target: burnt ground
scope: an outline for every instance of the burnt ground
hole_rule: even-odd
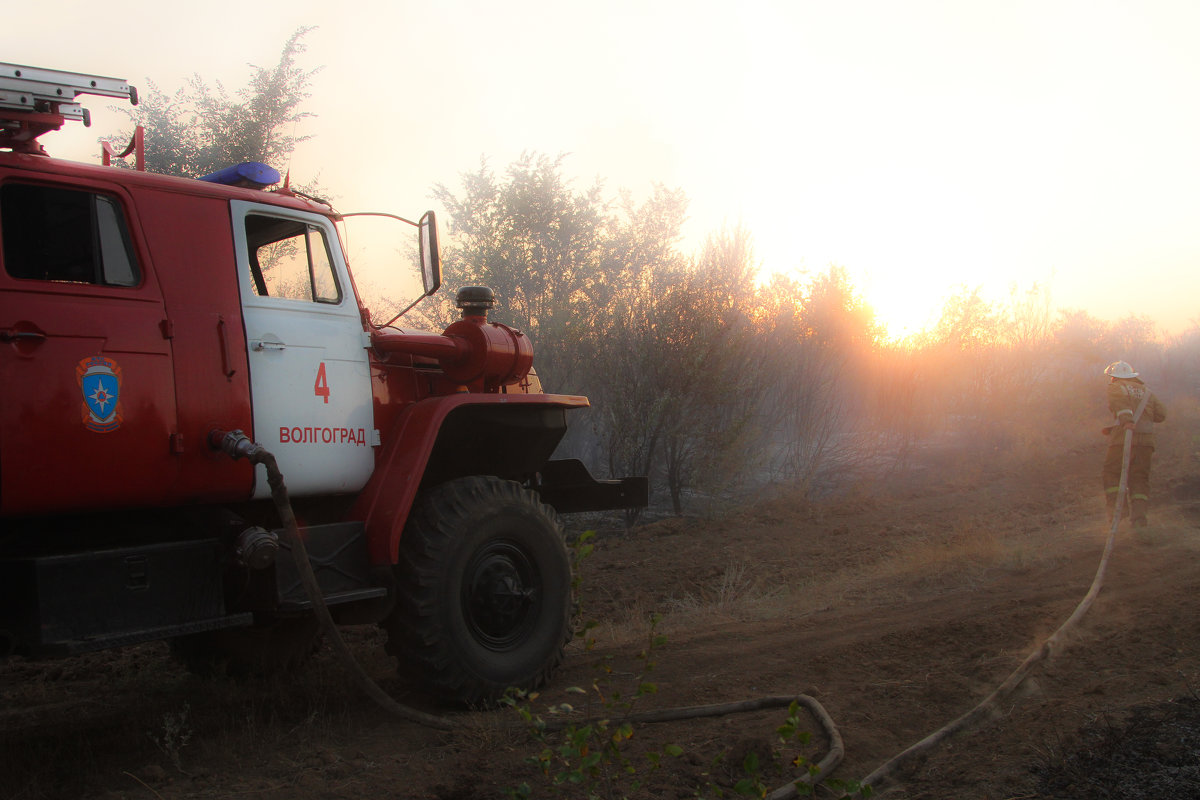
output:
[[[1107,534],[1097,477],[1103,443],[1086,442],[1048,452],[928,453],[921,467],[899,471],[822,502],[806,502],[782,490],[720,516],[661,520],[624,533],[602,533],[582,565],[583,615],[597,624],[570,645],[564,669],[528,708],[549,719],[549,706],[565,702],[599,711],[614,722],[586,751],[601,755],[626,706],[653,709],[803,692],[821,701],[844,736],[846,754],[831,777],[853,781],[977,704],[1070,615],[1091,584]],[[407,798],[503,798],[525,784],[528,797],[711,797],[781,785],[795,773],[788,762],[800,751],[819,759],[827,744],[814,721],[801,712],[801,725],[815,733],[808,746],[780,742],[775,732],[787,716],[783,709],[657,725],[634,725],[620,744],[627,762],[603,758],[581,783],[556,786],[530,760],[546,748],[525,730],[500,730],[496,724],[518,719],[511,710],[456,714],[456,730],[439,733],[391,718],[360,695],[327,647],[302,671],[275,679],[197,678],[178,669],[162,643],[52,662],[11,659],[0,664],[0,795],[7,798]],[[1038,667],[993,718],[908,764],[885,796],[906,799],[1187,798],[1200,796],[1200,468],[1191,451],[1191,428],[1164,426],[1155,472],[1157,498],[1149,529],[1120,531],[1101,593],[1062,651]],[[420,691],[399,679],[375,629],[351,629],[348,637],[367,670],[400,701],[421,705]],[[646,756],[663,752],[658,770]],[[554,754],[552,775],[566,768]]]

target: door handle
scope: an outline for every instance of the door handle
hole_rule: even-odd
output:
[[[24,340],[38,341],[42,341],[46,339],[46,334],[36,331],[24,331],[13,329],[0,329],[0,341],[8,342]]]
[[[48,338],[46,334],[31,323],[26,321],[19,321],[14,326],[6,328],[0,328],[0,342],[10,343],[12,349],[18,356],[26,358],[32,357]]]
[[[287,348],[286,344],[282,342],[278,342],[262,340],[254,340],[251,344],[253,350],[258,351],[265,351],[269,350],[274,351],[282,351]]]
[[[221,349],[222,363],[222,372],[229,381],[236,371],[232,364],[232,353],[231,355],[226,329],[226,324],[222,315],[218,315],[217,329],[218,337]]]

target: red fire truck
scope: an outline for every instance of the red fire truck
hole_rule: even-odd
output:
[[[532,370],[533,348],[523,332],[487,319],[492,292],[469,286],[457,295],[462,317],[439,334],[374,323],[355,286],[338,224],[347,216],[288,189],[266,164],[244,164],[196,180],[47,157],[37,138],[73,119],[89,122],[79,94],[138,99],[126,81],[0,63],[0,503],[0,651],[44,658],[161,639],[194,668],[258,669],[288,666],[312,651],[317,631],[313,606],[290,559],[264,466],[228,458],[229,442],[250,442],[272,453],[284,478],[324,602],[338,624],[381,624],[402,670],[420,678],[440,698],[469,703],[491,700],[510,686],[535,687],[558,665],[571,631],[571,573],[558,513],[637,507],[646,503],[645,479],[594,480],[579,461],[552,459],[571,410],[588,406],[586,397],[544,394]],[[441,281],[436,221],[432,211],[406,226],[417,245],[425,298]]]

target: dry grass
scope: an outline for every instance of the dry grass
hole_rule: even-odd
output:
[[[1065,559],[1064,547],[1053,547],[1018,536],[1006,536],[967,522],[950,530],[915,533],[899,544],[894,542],[879,552],[864,555],[830,571],[790,579],[787,575],[757,572],[744,560],[729,562],[720,577],[699,591],[671,598],[659,606],[644,600],[626,608],[616,618],[602,622],[596,631],[599,638],[618,645],[634,642],[643,636],[647,619],[657,612],[663,616],[658,629],[668,634],[742,621],[794,620],[828,609],[904,602],[919,594],[976,589],[1002,574],[1022,573],[1041,565]]]
[[[223,761],[231,771],[254,771],[254,765],[291,758],[314,742],[330,740],[359,728],[362,707],[361,697],[331,656],[323,652],[302,670],[265,679],[195,678],[169,657],[166,645],[160,643],[78,656],[58,662],[8,661],[3,686],[4,714],[0,716],[0,769],[9,788],[24,787],[20,793],[0,797],[79,797],[88,784],[127,788],[129,797],[149,796],[145,783],[203,781],[208,773],[198,764]],[[360,646],[360,657],[370,664],[374,652]],[[264,776],[272,786],[287,776]]]

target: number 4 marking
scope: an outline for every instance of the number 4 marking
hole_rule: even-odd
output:
[[[314,389],[315,396],[323,397],[324,403],[329,404],[330,390],[326,375],[326,367],[324,362],[321,362],[318,369]]]

